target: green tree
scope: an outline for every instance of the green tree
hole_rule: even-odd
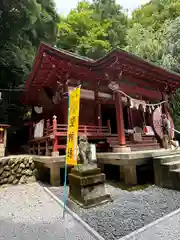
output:
[[[51,4],[48,7],[48,2],[51,3],[50,1],[40,0],[42,1],[30,0],[29,1],[23,0],[9,0],[1,2],[3,3],[0,6],[1,15],[0,22],[0,64],[1,68],[0,73],[1,80],[0,83],[0,87],[7,87],[11,85],[17,85],[21,83],[25,76],[29,73],[36,50],[39,45],[40,41],[55,42],[56,33],[55,30],[58,19],[57,15],[55,11],[55,7]]]
[[[103,22],[104,21],[111,23],[108,27],[107,32],[107,38],[106,38],[109,42],[112,48],[116,48],[116,47],[120,48],[125,46],[126,44],[126,33],[128,21],[127,14],[124,13],[122,8],[118,3],[117,5],[115,0],[94,0],[92,6],[93,10],[94,8],[95,15],[99,21]]]
[[[40,41],[45,41],[51,43],[55,43],[56,37],[57,22],[59,21],[58,16],[55,10],[55,6],[51,0],[7,0],[0,2],[0,88],[13,88],[17,86],[25,81],[31,69],[36,50],[39,45]],[[13,102],[16,109],[20,108],[18,101],[13,101],[13,93],[9,92],[9,94],[5,94],[3,99],[0,103],[0,116],[5,115],[1,112],[8,112]],[[16,96],[16,100],[18,99]]]
[[[180,74],[180,17],[178,17],[169,24],[166,29],[164,33],[165,44],[164,49],[164,53],[162,57],[162,66],[172,71],[174,71]],[[180,130],[180,89],[178,89],[171,102],[171,106],[173,113],[176,128]]]
[[[66,18],[61,18],[61,22],[58,26],[59,30],[58,32],[57,47],[59,47],[70,51],[75,52],[81,55],[86,56],[93,58],[97,58],[103,56],[106,52],[110,50],[110,43],[106,40],[107,34],[107,30],[110,23],[106,22],[101,22],[97,21],[94,17],[94,12],[91,6],[88,2],[80,2],[76,9],[72,10]]]
[[[127,45],[125,48],[125,50],[134,54],[140,57],[160,65],[160,61],[162,57],[163,51],[163,45],[164,41],[161,38],[161,31],[154,33],[152,29],[153,28],[143,28],[142,24],[135,23],[132,27],[128,29],[126,39],[127,37]]]
[[[91,4],[85,1],[81,1],[78,5],[76,9],[72,10],[66,18],[61,18],[61,22],[58,26],[59,29],[58,34],[57,46],[64,49],[95,59],[101,57],[113,48],[116,47],[120,47],[125,45],[125,36],[126,30],[127,20],[126,16],[122,13],[121,8],[112,1],[105,1],[110,5],[105,5],[104,6],[105,2],[102,3],[98,1],[94,2]]]
[[[150,2],[142,6],[133,12],[131,22],[134,23],[139,23],[144,27],[152,27],[156,32],[162,25],[167,20],[172,20],[179,16],[180,14],[180,4],[179,0],[151,0]]]

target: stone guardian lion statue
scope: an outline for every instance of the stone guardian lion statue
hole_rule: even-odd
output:
[[[88,142],[87,136],[80,136],[79,139],[79,149],[78,160],[79,164],[82,164],[87,165],[92,163],[92,158],[91,147],[89,143]]]

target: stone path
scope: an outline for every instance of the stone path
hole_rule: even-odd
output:
[[[11,186],[4,188],[0,188],[0,240],[37,240],[50,240],[48,239],[57,240],[95,240],[95,238],[90,235],[78,222],[67,213],[66,214],[65,221],[62,217],[63,211],[61,206],[57,203],[45,192],[41,186],[36,183],[25,185]]]

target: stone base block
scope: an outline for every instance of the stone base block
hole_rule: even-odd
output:
[[[128,152],[131,152],[131,148],[130,147],[122,146],[117,146],[113,147],[113,152],[117,153],[121,153],[126,152],[124,153]]]
[[[58,157],[59,156],[59,152],[52,152],[52,157]]]
[[[106,194],[105,185],[105,174],[101,173],[99,168],[94,168],[94,169],[83,171],[79,171],[76,169],[72,169],[72,171],[69,175],[69,185],[70,193],[69,191],[70,197],[71,199],[81,206],[85,208],[88,208],[112,201],[111,197],[107,192]]]

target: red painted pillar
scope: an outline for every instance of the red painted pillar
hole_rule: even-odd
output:
[[[55,156],[59,156],[58,147],[58,138],[56,134],[57,132],[57,117],[55,116],[53,116],[53,150],[52,155]]]
[[[124,123],[123,112],[123,108],[121,98],[121,96],[119,92],[115,92],[115,99],[116,115],[117,127],[118,139],[118,143],[120,146],[124,146],[126,145],[125,134]]]

